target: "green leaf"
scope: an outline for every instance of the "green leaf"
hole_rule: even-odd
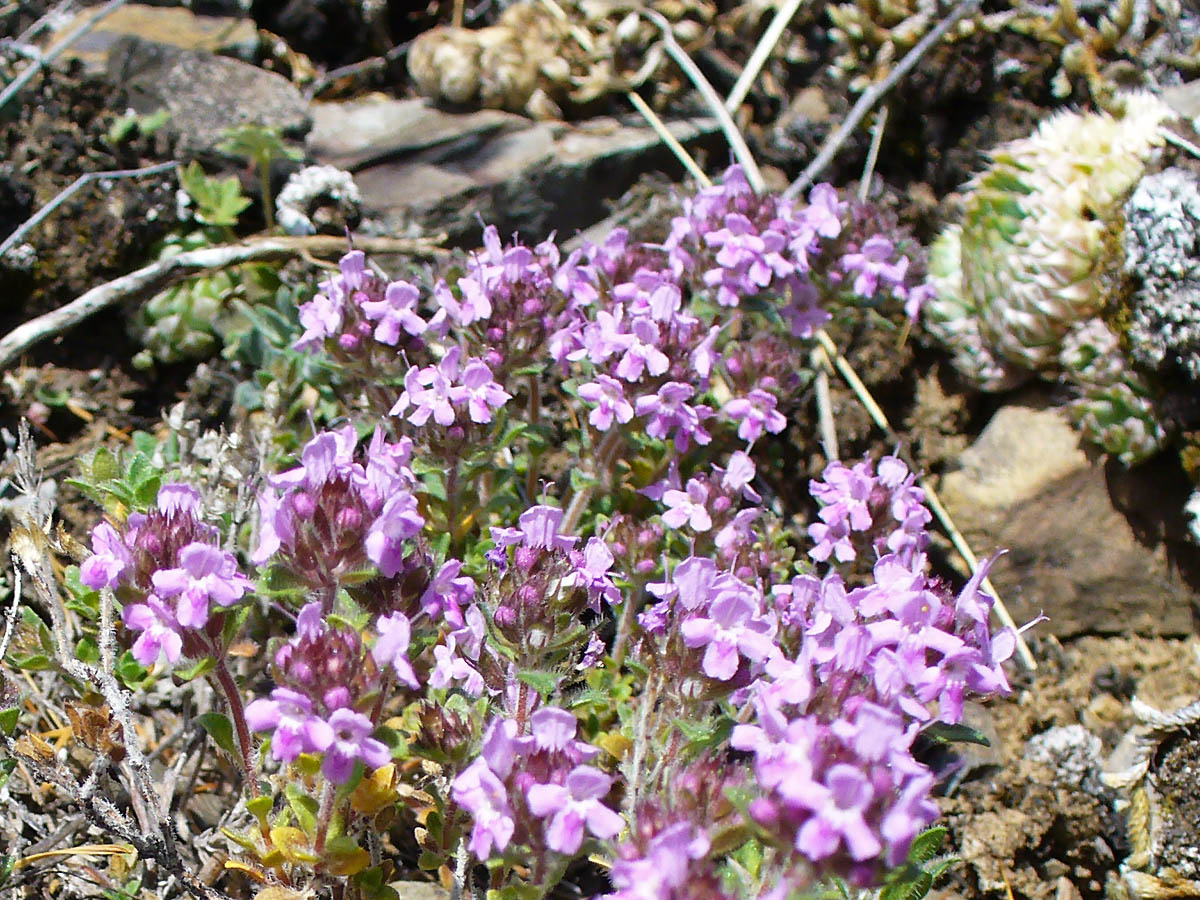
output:
[[[555,690],[561,678],[560,674],[550,671],[528,670],[517,673],[517,678],[523,683],[532,688],[544,697],[550,696]]]
[[[90,664],[95,664],[99,662],[100,656],[98,646],[93,638],[85,636],[79,640],[75,648],[75,654],[76,658],[83,662]]]
[[[37,654],[23,655],[13,654],[11,658],[12,662],[15,667],[24,671],[42,671],[53,667],[53,662],[49,657],[44,654]]]
[[[93,482],[112,481],[120,478],[121,472],[119,464],[113,453],[104,447],[99,447],[91,459],[90,472]]]
[[[147,671],[132,655],[131,651],[126,651],[117,662],[115,668],[116,673],[128,687],[135,687],[144,681],[148,675]]]
[[[225,140],[216,148],[222,152],[258,163],[279,159],[300,160],[303,153],[284,142],[278,129],[256,125],[244,125],[226,130],[224,134]]]
[[[939,853],[948,831],[944,826],[936,826],[926,830],[915,837],[908,853],[908,860],[917,865],[922,865],[931,860]]]
[[[0,857],[0,887],[4,884],[13,870],[16,860],[15,858],[5,855]]]
[[[237,224],[238,216],[251,204],[251,200],[242,194],[240,183],[235,175],[221,179],[208,177],[194,160],[189,166],[180,172],[180,183],[197,205],[196,219],[203,224],[221,227],[230,227]]]
[[[7,736],[11,737],[15,730],[19,718],[20,712],[19,708],[14,707],[0,711],[0,732]]]
[[[134,497],[135,505],[140,508],[149,508],[155,504],[161,485],[161,478],[157,473],[139,485],[135,490]]]
[[[267,817],[273,808],[273,798],[266,795],[261,795],[251,799],[246,802],[246,809],[261,823],[265,822]]]
[[[444,861],[444,856],[426,850],[421,852],[418,858],[417,864],[420,869],[424,871],[435,871],[440,868]]]
[[[238,751],[234,741],[233,725],[229,718],[222,714],[214,712],[207,712],[196,717],[197,721],[209,735],[217,746],[231,755],[236,755]]]
[[[923,729],[920,733],[929,739],[939,743],[972,743],[984,746],[991,746],[987,737],[977,730],[964,724],[950,724],[938,721]]]
[[[215,660],[210,657],[206,657],[188,666],[176,670],[172,673],[174,677],[184,682],[190,681],[212,670],[216,664]]]
[[[317,801],[306,793],[297,785],[290,783],[285,787],[285,796],[291,809],[296,817],[298,824],[305,833],[311,835],[315,833],[319,805]]]

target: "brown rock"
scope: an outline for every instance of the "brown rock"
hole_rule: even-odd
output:
[[[973,548],[981,555],[1008,549],[990,575],[1010,611],[1019,622],[1043,609],[1050,618],[1038,631],[1066,637],[1092,633],[1188,634],[1192,628],[1192,604],[1198,596],[1182,578],[1162,533],[1143,527],[1125,505],[1115,506],[1104,465],[1089,459],[1078,447],[1078,436],[1061,410],[1014,407],[1001,408],[974,445],[960,455],[960,468],[944,476],[940,497]]]
[[[62,59],[79,59],[90,74],[102,74],[107,70],[111,54],[119,52],[122,38],[133,38],[183,50],[195,50],[215,53],[228,52],[248,59],[258,45],[258,32],[252,19],[223,16],[201,16],[181,7],[162,7],[131,3],[113,10],[63,52]],[[68,35],[82,19],[95,14],[94,9],[86,9],[67,22],[58,32],[58,36]]]

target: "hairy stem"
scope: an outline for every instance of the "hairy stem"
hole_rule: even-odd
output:
[[[607,432],[597,448],[594,474],[606,484],[611,480],[611,469],[617,450],[621,444],[621,436],[619,428],[614,424]],[[561,529],[563,534],[572,534],[576,529],[583,514],[595,491],[595,485],[588,485],[573,495],[564,517]]]
[[[251,797],[257,797],[260,793],[257,779],[254,775],[253,750],[250,733],[246,722],[243,702],[235,681],[223,657],[217,656],[214,672],[217,680],[225,696],[231,720],[236,731],[241,758],[240,767]]]

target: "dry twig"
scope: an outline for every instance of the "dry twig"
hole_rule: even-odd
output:
[[[845,142],[877,102],[901,80],[933,46],[937,43],[964,17],[978,8],[980,0],[964,0],[942,21],[916,44],[889,73],[885,79],[864,91],[846,118],[826,140],[818,154],[795,181],[783,192],[785,199],[793,199],[811,184],[832,160]]]
[[[743,102],[760,71],[800,6],[801,0],[786,0],[776,12],[770,24],[755,48],[724,103],[725,108],[732,114]]]
[[[127,0],[111,0],[82,22],[49,51],[31,63],[0,92],[0,109],[27,84],[34,76],[39,71],[80,38],[94,28],[98,22],[127,1]]]
[[[757,192],[761,192],[765,185],[760,171],[746,142],[718,94],[696,64],[677,42],[667,19],[651,9],[643,9],[638,12],[659,28],[663,36],[663,44],[667,52],[681,68],[703,97],[717,119],[737,161],[741,165],[752,188]]]
[[[345,252],[347,245],[344,237],[317,235],[302,237],[270,237],[185,252],[156,262],[88,291],[76,299],[57,309],[22,324],[0,340],[0,369],[7,367],[23,352],[38,342],[80,323],[100,311],[121,302],[151,295],[185,278],[253,262],[283,261],[305,253],[328,255]],[[425,258],[436,258],[446,253],[431,240],[388,238],[357,238],[356,245],[366,251],[376,253],[402,253]]]
[[[174,160],[136,169],[113,170],[87,173],[80,176],[31,217],[15,229],[0,245],[0,259],[17,243],[84,186],[94,181],[110,179],[130,178],[162,173],[176,168],[178,163]]]

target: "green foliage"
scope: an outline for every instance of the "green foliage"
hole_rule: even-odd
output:
[[[109,517],[122,522],[130,512],[144,511],[154,505],[163,480],[164,469],[155,463],[144,448],[154,445],[153,437],[145,435],[150,440],[135,441],[133,448],[124,448],[115,454],[105,446],[97,449],[90,459],[80,461],[80,476],[67,482],[101,506]],[[79,591],[68,581],[73,598],[85,606],[89,606],[86,588],[78,583],[76,574],[75,584]],[[163,463],[172,461],[168,448],[163,448]]]
[[[914,839],[905,864],[890,873],[878,894],[878,900],[922,900],[929,892],[935,883],[958,859],[954,857],[938,856],[947,833],[947,828],[937,826],[924,831]]]
[[[206,175],[198,163],[194,161],[179,172],[180,185],[196,205],[194,216],[197,222],[203,225],[221,227],[232,227],[237,225],[240,214],[253,202],[242,193],[240,182],[236,176],[221,178]]]
[[[253,375],[236,386],[234,402],[245,411],[270,410],[282,425],[271,437],[280,453],[291,453],[299,448],[298,435],[310,421],[318,425],[330,421],[340,414],[339,395],[341,388],[337,367],[323,356],[294,350],[292,346],[304,331],[299,321],[298,309],[306,298],[304,290],[278,283],[273,292],[261,296],[256,303],[236,297],[231,304],[232,312],[224,336],[226,358],[239,363]]]
[[[134,328],[147,349],[135,357],[135,366],[148,369],[156,362],[171,363],[210,356],[218,351],[239,324],[233,305],[235,299],[255,304],[273,297],[280,284],[276,267],[265,264],[246,264],[235,269],[215,271],[170,287],[151,298],[141,311]],[[206,175],[198,164],[194,162],[179,172],[180,184],[194,203],[193,219],[199,227],[169,236],[159,248],[158,258],[162,259],[230,241],[243,213],[252,202],[242,191],[239,180],[234,176],[221,178]]]
[[[246,160],[258,167],[261,186],[264,218],[269,230],[274,230],[274,204],[270,188],[270,166],[273,161],[280,159],[301,160],[303,154],[283,141],[278,129],[255,125],[244,125],[225,131],[226,139],[217,147],[220,151]]]
[[[130,111],[117,118],[109,128],[106,137],[109,143],[114,146],[120,145],[136,134],[147,137],[152,135],[162,128],[170,118],[170,111],[164,108],[150,114],[143,115]]]
[[[236,746],[232,723],[228,717],[222,714],[214,712],[207,712],[196,717],[196,721],[208,734],[219,748],[232,756],[236,755],[238,751]]]

